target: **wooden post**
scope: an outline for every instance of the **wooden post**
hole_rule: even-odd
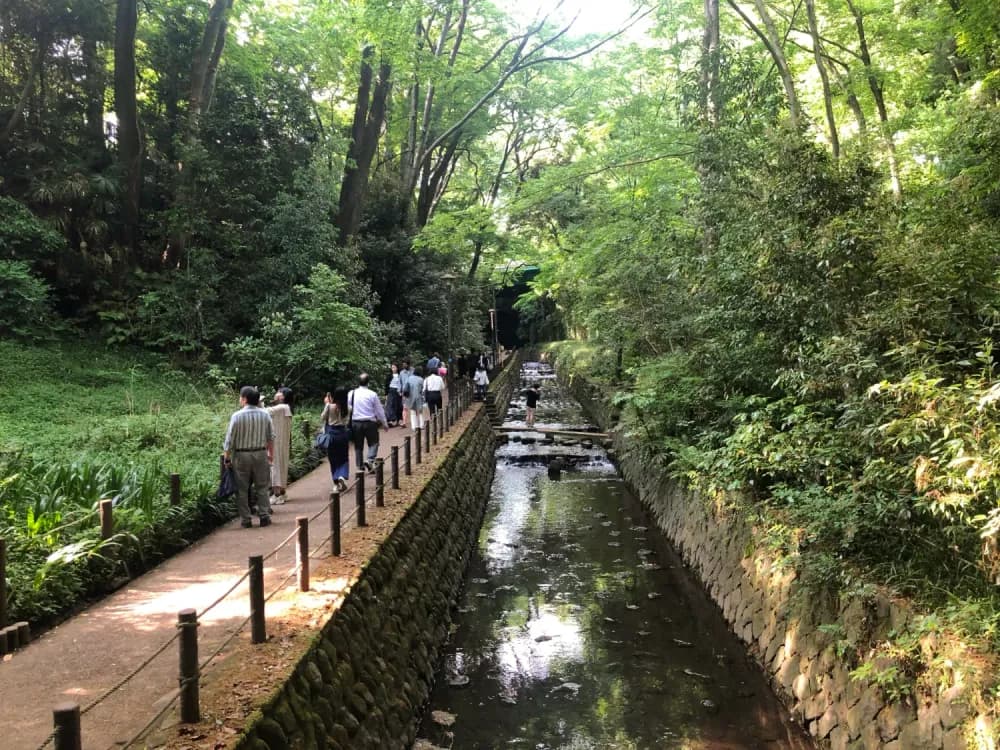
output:
[[[384,507],[384,459],[376,459],[375,464],[376,498],[376,507]]]
[[[103,540],[109,539],[113,533],[113,501],[110,499],[102,499],[99,503],[101,538]]]
[[[13,652],[13,648],[9,648],[8,643],[8,633],[5,628],[0,630],[0,657],[10,652]]]
[[[6,578],[7,555],[6,540],[0,537],[0,630],[8,625],[8,598]]]
[[[390,456],[390,461],[391,483],[392,489],[397,490],[400,488],[399,470],[400,466],[399,461],[399,446],[392,446]]]
[[[53,722],[54,726],[53,741],[55,750],[82,750],[81,723],[81,714],[79,704],[69,702],[56,705],[53,710]]]
[[[180,713],[182,723],[197,723],[200,719],[198,648],[198,625],[196,609],[182,609],[178,614],[178,626],[181,630],[179,656]]]
[[[11,625],[4,628],[3,631],[6,635],[8,653],[13,653],[20,646],[19,639],[18,629],[16,625]]]
[[[415,446],[416,444],[415,461],[419,466],[422,462],[423,439],[422,430],[419,426],[415,432],[416,437]]]
[[[433,445],[437,446],[438,440],[438,427],[440,410],[431,415],[431,437]]]
[[[337,556],[341,555],[341,516],[340,493],[335,491],[331,492],[330,505],[330,515],[331,541],[332,555]]]
[[[412,475],[411,448],[412,440],[410,436],[406,436],[404,439],[404,471],[407,476]]]
[[[302,423],[302,433],[304,438],[306,439],[307,443],[311,445],[311,426],[309,420],[305,419]]]
[[[297,530],[296,560],[298,569],[298,585],[299,591],[304,592],[309,591],[310,585],[310,569],[309,556],[308,529],[309,519],[305,516],[300,516],[296,518]]]
[[[170,476],[170,506],[178,506],[181,502],[181,484],[180,475],[176,473],[172,473]]]
[[[256,644],[264,643],[266,639],[266,628],[263,555],[259,555],[249,556],[249,591],[251,622],[251,643]]]
[[[431,448],[431,429],[429,425],[424,427],[424,452],[429,455]]]
[[[363,470],[357,473],[356,486],[356,523],[357,527],[362,527],[366,526],[366,509],[365,486],[365,474]]]
[[[31,640],[31,635],[30,624],[26,621],[21,621],[9,627],[16,628],[18,640],[19,648],[22,648],[28,645]]]

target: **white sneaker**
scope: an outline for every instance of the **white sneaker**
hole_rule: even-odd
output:
[[[285,504],[286,500],[285,495],[279,495],[275,496],[273,494],[270,498],[270,503],[272,506]]]

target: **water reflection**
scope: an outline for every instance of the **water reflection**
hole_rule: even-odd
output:
[[[493,748],[803,748],[811,746],[794,727],[784,723],[780,707],[709,603],[620,480],[600,448],[581,445],[579,439],[551,438],[543,445],[538,434],[525,430],[497,450],[497,470],[486,517],[456,617],[456,629],[444,657],[416,747]],[[546,369],[528,373],[532,380],[543,384],[535,425],[583,431],[593,430]],[[559,482],[549,479],[544,465],[557,457],[566,459],[569,467]],[[523,400],[513,401],[506,427],[523,427]]]

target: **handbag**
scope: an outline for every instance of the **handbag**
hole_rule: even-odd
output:
[[[316,435],[313,442],[313,448],[319,450],[328,451],[332,441],[332,436],[328,430],[324,428],[325,429]]]
[[[224,456],[220,456],[220,480],[217,492],[217,498],[222,499],[226,498],[236,493],[236,483],[234,470],[231,465],[226,465]]]

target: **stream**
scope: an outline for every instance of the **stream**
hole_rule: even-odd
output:
[[[497,469],[477,547],[473,554],[450,639],[445,648],[414,750],[496,748],[637,750],[647,748],[812,748],[812,743],[787,716],[758,669],[726,626],[722,617],[619,476],[596,437],[593,441],[514,431],[496,453]],[[561,389],[549,366],[528,362],[522,370],[522,388],[532,383],[542,386],[535,426],[582,432],[594,431],[577,403]],[[514,394],[504,427],[525,427],[524,395]],[[557,459],[565,467],[558,479],[550,475],[550,464]]]

